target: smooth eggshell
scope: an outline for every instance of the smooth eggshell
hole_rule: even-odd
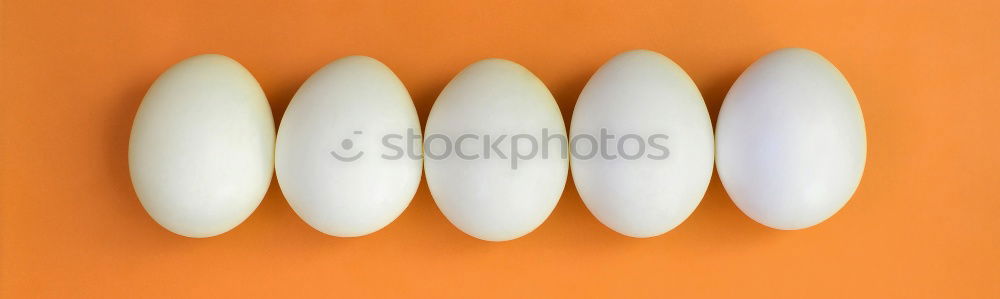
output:
[[[617,55],[601,67],[592,77],[583,90],[576,104],[570,129],[571,136],[586,135],[599,136],[602,129],[619,138],[627,134],[635,134],[646,140],[657,133],[667,136],[666,140],[654,140],[667,149],[658,151],[648,142],[640,148],[635,141],[622,143],[625,154],[636,155],[641,151],[647,153],[636,159],[626,159],[618,151],[617,139],[606,144],[608,159],[598,155],[587,157],[593,150],[591,144],[580,141],[573,142],[575,155],[570,160],[575,185],[588,209],[606,226],[624,235],[635,237],[649,237],[663,234],[683,222],[696,208],[704,195],[711,177],[714,157],[714,142],[711,121],[701,94],[689,76],[674,62],[658,53],[645,50],[634,50]]]
[[[406,89],[390,69],[375,59],[362,56],[350,56],[335,61],[315,72],[296,92],[283,116],[278,132],[275,157],[277,178],[283,194],[294,211],[309,225],[326,234],[343,237],[361,236],[377,231],[397,218],[409,204],[420,182],[422,162],[420,158],[420,125],[414,106]],[[397,152],[382,145],[383,137],[394,133],[403,137],[389,141],[401,149],[411,149],[413,154],[393,158]],[[409,129],[413,133],[414,139],[404,139]],[[411,141],[407,147],[403,143],[407,140]],[[337,153],[343,160],[334,158]]]
[[[224,56],[211,54],[192,57],[172,66],[155,81],[146,94],[135,117],[129,143],[129,167],[133,186],[143,206],[156,222],[174,233],[190,237],[209,237],[223,233],[235,227],[249,216],[261,202],[272,178],[275,131],[271,110],[263,92],[253,76],[237,62]]]
[[[508,135],[498,147],[510,149],[510,136],[517,134],[528,134],[540,140],[544,128],[551,135],[567,133],[558,106],[544,84],[528,70],[514,62],[498,59],[486,59],[468,66],[444,88],[430,112],[425,131],[425,169],[428,185],[437,205],[449,221],[465,233],[484,240],[499,241],[515,239],[532,231],[546,219],[557,203],[565,186],[568,170],[568,157],[561,154],[566,141],[553,141],[546,151],[540,150],[534,158],[521,161],[514,170],[509,159],[502,159],[495,155],[485,159],[483,141],[488,133],[495,141],[501,135]],[[455,141],[464,133],[482,137],[476,142],[464,142],[460,144],[466,156],[480,155],[480,159],[464,159],[455,154],[438,159],[431,158],[431,154],[445,156],[444,142],[435,142],[431,140],[436,133]],[[547,158],[543,158],[541,152],[547,152]]]
[[[859,104],[853,91],[843,75],[829,62],[817,53],[803,49],[784,49],[768,54],[751,65],[736,81],[727,94],[718,117],[717,130],[717,167],[726,191],[741,210],[756,221],[772,228],[790,230],[806,228],[822,222],[840,210],[851,197],[860,181],[866,158],[866,131]]]

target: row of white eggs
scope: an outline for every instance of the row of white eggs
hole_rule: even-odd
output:
[[[206,238],[226,232],[246,219],[260,203],[275,171],[282,193],[296,213],[311,226],[329,235],[346,237],[367,235],[389,224],[408,206],[420,182],[423,166],[434,201],[450,222],[469,235],[488,241],[512,240],[531,232],[547,218],[561,196],[571,164],[575,185],[586,206],[603,224],[624,235],[643,238],[663,234],[687,219],[705,195],[715,161],[726,191],[741,210],[756,221],[776,229],[799,229],[815,225],[836,213],[852,195],[861,178],[866,156],[865,128],[857,98],[840,72],[820,55],[805,49],[782,49],[765,56],[749,67],[732,86],[720,111],[714,138],[710,117],[697,86],[679,66],[659,53],[643,50],[628,51],[611,59],[594,74],[578,98],[568,134],[557,103],[543,83],[524,67],[508,60],[486,59],[464,68],[441,92],[430,113],[422,136],[417,113],[405,87],[387,66],[370,57],[354,56],[338,59],[313,74],[295,94],[283,116],[277,135],[267,99],[252,75],[236,61],[220,55],[198,55],[174,65],[156,80],[143,100],[134,121],[129,147],[129,164],[132,181],[142,205],[159,224],[178,235]],[[467,136],[486,137],[484,145],[521,150],[510,138],[490,141],[488,136],[527,134],[546,141],[540,133],[564,136],[598,135],[609,131],[644,136],[662,134],[662,158],[617,159],[577,157],[560,151],[578,146],[573,139],[556,139],[557,147],[542,147],[542,154],[511,162],[512,157],[488,159],[490,147],[468,160],[469,154],[427,158],[427,153],[442,150],[428,136],[454,140]],[[608,147],[614,155],[635,151],[637,142]],[[387,136],[395,135],[397,155],[385,155]],[[415,155],[401,153],[403,148],[417,148]],[[403,132],[416,132],[416,138],[407,138]]]

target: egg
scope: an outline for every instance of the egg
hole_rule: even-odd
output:
[[[427,121],[424,139],[424,157],[427,182],[435,202],[447,219],[458,228],[471,236],[488,241],[503,241],[518,238],[531,232],[547,218],[557,203],[565,186],[568,173],[568,154],[566,130],[559,108],[545,85],[527,69],[511,61],[499,59],[487,59],[475,63],[462,70],[442,91],[433,106]]]
[[[342,237],[362,236],[380,230],[398,217],[409,204],[420,182],[422,166],[421,154],[420,123],[412,101],[405,87],[390,69],[375,59],[363,56],[351,56],[336,60],[315,72],[296,92],[282,118],[279,128],[275,151],[276,175],[283,194],[291,207],[309,225],[326,234]]]
[[[696,208],[704,195],[712,175],[714,156],[714,143],[711,120],[699,90],[687,74],[675,63],[661,54],[646,50],[634,50],[619,54],[603,65],[591,78],[581,93],[575,107],[570,127],[572,155],[571,168],[576,187],[586,206],[601,223],[621,234],[640,238],[660,235],[682,223]]]
[[[756,61],[737,79],[724,100],[717,122],[717,169],[726,191],[740,210],[759,223],[776,229],[789,230],[803,229],[824,221],[841,209],[852,196],[860,181],[866,159],[866,131],[859,103],[851,87],[838,69],[817,53],[804,49],[783,49],[771,53]]]
[[[159,76],[146,93],[135,117],[130,136],[128,156],[131,179],[136,193],[142,205],[153,219],[162,226],[177,234],[190,237],[209,237],[224,233],[244,221],[260,203],[269,186],[272,176],[275,133],[273,117],[265,95],[253,76],[236,61],[221,55],[208,54],[191,57],[176,64]]]

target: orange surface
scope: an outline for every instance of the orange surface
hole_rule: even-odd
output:
[[[123,297],[340,296],[424,295],[505,297],[580,296],[676,297],[694,295],[751,298],[798,297],[1000,297],[1000,205],[997,148],[1000,90],[1000,3],[993,1],[696,1],[605,4],[573,1],[522,3],[466,1],[426,3],[422,1],[333,3],[321,1],[66,1],[2,0],[0,115],[3,142],[0,171],[0,297]],[[769,51],[788,46],[806,47],[821,53],[841,69],[858,95],[868,127],[869,153],[866,173],[854,198],[831,220],[803,231],[776,231],[753,222],[733,205],[716,177],[696,212],[674,231],[651,239],[630,239],[605,228],[586,210],[571,182],[552,216],[527,237],[504,243],[487,243],[462,234],[438,211],[424,183],[404,215],[383,230],[362,238],[332,238],[310,228],[292,212],[275,183],[255,213],[233,231],[210,239],[188,239],[160,228],[142,209],[130,185],[126,154],[131,121],[146,89],[170,65],[198,53],[221,53],[242,62],[261,82],[278,121],[295,90],[311,73],[333,59],[352,54],[370,55],[389,65],[409,88],[423,122],[438,92],[463,66],[487,57],[509,58],[529,68],[551,88],[567,121],[586,79],[605,61],[620,51],[644,47],[670,56],[694,78],[714,118],[729,86],[750,63]]]

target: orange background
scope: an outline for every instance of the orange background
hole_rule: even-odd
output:
[[[608,3],[573,1],[514,3],[507,1],[404,2],[170,1],[68,1],[2,0],[0,115],[3,143],[0,164],[0,297],[191,296],[314,296],[434,294],[447,296],[614,296],[669,297],[695,295],[758,298],[789,297],[1000,297],[1000,196],[996,195],[1000,80],[999,4],[995,1],[709,1]],[[464,235],[442,217],[423,183],[409,208],[387,228],[363,238],[330,238],[304,224],[288,206],[275,182],[250,219],[228,233],[208,239],[188,239],[159,227],[144,211],[130,187],[126,154],[131,121],[147,87],[170,65],[199,53],[220,53],[238,60],[259,79],[278,121],[297,87],[314,71],[335,58],[353,54],[373,56],[391,67],[409,89],[423,122],[442,87],[463,67],[482,58],[501,57],[521,63],[548,84],[568,122],[577,96],[591,74],[614,54],[639,47],[659,51],[681,65],[699,86],[714,119],[728,87],[749,64],[769,51],[790,46],[810,48],[827,57],[845,74],[859,97],[868,128],[869,152],[866,173],[854,198],[831,220],[803,231],[776,231],[753,222],[732,204],[716,176],[699,208],[684,224],[664,235],[648,239],[626,238],[601,225],[586,209],[571,183],[550,218],[533,233],[511,242],[489,243]]]

